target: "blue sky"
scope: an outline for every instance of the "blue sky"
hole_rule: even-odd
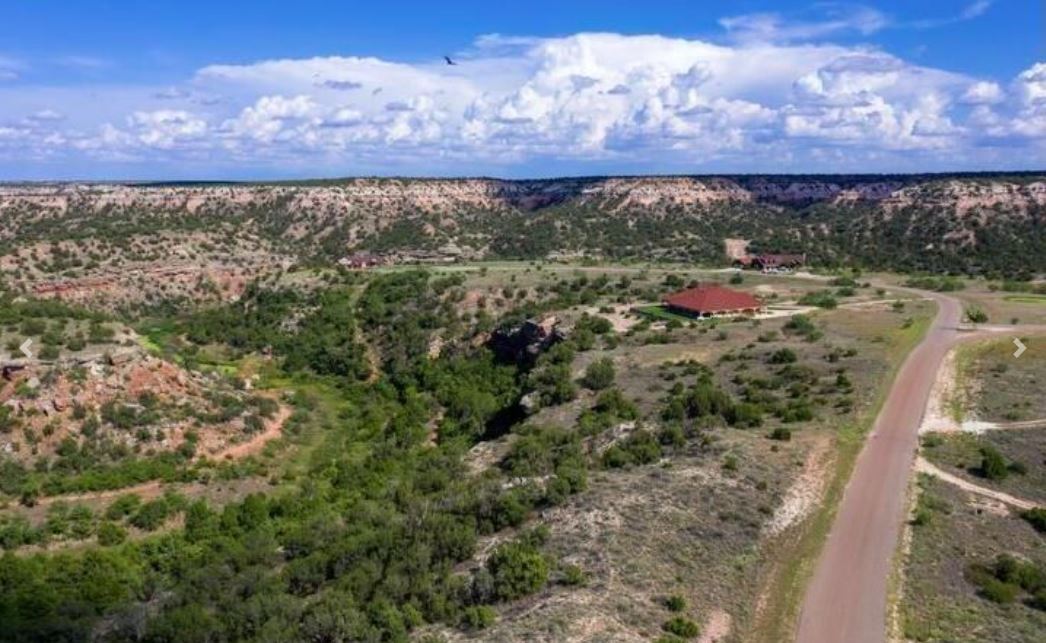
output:
[[[1040,169],[1046,153],[1046,57],[1042,3],[1022,0],[846,3],[772,2],[446,2],[331,3],[327,2],[67,2],[14,0],[2,8],[6,37],[0,41],[0,179],[94,178],[269,178],[366,174],[542,176],[557,174],[692,172],[855,172]],[[450,68],[439,60],[447,52],[461,64]]]

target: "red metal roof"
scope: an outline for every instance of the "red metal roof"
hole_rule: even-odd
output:
[[[760,308],[762,304],[754,297],[746,293],[729,289],[716,285],[701,285],[664,297],[664,303],[670,306],[696,313],[711,313],[755,309]]]

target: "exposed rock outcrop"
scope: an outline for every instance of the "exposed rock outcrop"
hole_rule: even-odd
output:
[[[565,335],[558,327],[558,318],[551,316],[538,321],[529,319],[517,326],[497,330],[492,334],[488,343],[499,359],[526,367],[533,366],[540,354],[556,343],[564,339]]]

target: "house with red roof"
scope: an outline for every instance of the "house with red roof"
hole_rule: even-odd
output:
[[[704,284],[666,296],[662,302],[671,312],[696,317],[709,317],[727,315],[731,316],[742,315],[753,315],[763,310],[763,304],[752,295],[713,284]]]
[[[746,255],[736,258],[733,263],[736,268],[754,268],[765,273],[778,272],[789,272],[806,265],[806,254],[771,254],[765,253],[757,255]]]

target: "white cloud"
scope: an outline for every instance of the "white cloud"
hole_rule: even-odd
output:
[[[994,3],[994,0],[975,0],[964,6],[957,14],[938,18],[931,18],[919,20],[904,24],[899,26],[917,29],[933,29],[971,20],[978,18],[987,13]]]
[[[129,119],[129,125],[136,134],[137,141],[146,146],[164,149],[169,149],[201,139],[208,131],[207,122],[185,111],[177,110],[158,110],[149,112],[135,112]]]
[[[1020,105],[1020,109],[1012,122],[1012,131],[1016,136],[1038,139],[1046,139],[1046,63],[1038,63],[1020,74],[1015,82],[1017,99]]]
[[[45,109],[36,112],[26,117],[26,120],[35,123],[44,123],[61,121],[65,119],[64,115],[52,109]]]
[[[24,66],[20,61],[4,56],[0,56],[0,82],[17,80]]]
[[[348,91],[358,89],[362,87],[362,83],[349,80],[344,80],[329,79],[315,83],[316,86],[339,91]]]
[[[822,4],[817,6],[821,14],[809,19],[791,19],[774,12],[745,14],[720,19],[719,23],[734,38],[743,42],[786,42],[819,39],[846,33],[873,34],[889,25],[888,17],[876,9],[855,5]]]
[[[1020,74],[1017,79],[1018,95],[1023,104],[1030,107],[1044,106],[1046,102],[1046,63],[1037,63]]]
[[[989,10],[993,3],[993,0],[976,0],[965,7],[961,12],[959,18],[966,20],[975,18],[984,14]]]
[[[153,94],[154,97],[161,100],[180,100],[187,99],[192,95],[190,91],[181,87],[167,87]]]
[[[838,2],[822,2],[813,4],[809,9],[785,15],[777,12],[763,12],[744,14],[722,18],[718,22],[728,33],[731,38],[740,42],[756,42],[779,43],[819,40],[850,35],[868,36],[886,29],[933,29],[975,19],[987,13],[995,0],[975,0],[964,6],[957,14],[906,21],[897,20],[877,9],[858,4]]]
[[[1002,89],[996,82],[979,81],[970,85],[963,94],[962,98],[963,102],[974,105],[987,105],[999,103],[1004,99],[1004,94]]]
[[[487,168],[544,167],[551,161],[605,167],[749,168],[763,170],[886,170],[918,151],[920,161],[947,166],[959,157],[974,165],[987,146],[1040,142],[1046,131],[1046,63],[1034,65],[1008,84],[918,65],[870,47],[790,42],[801,32],[796,24],[777,21],[774,36],[727,44],[654,35],[587,33],[558,38],[482,37],[450,67],[438,61],[415,64],[356,57],[289,59],[204,67],[184,83],[166,87],[64,89],[62,93],[36,88],[0,90],[0,127],[6,127],[0,158],[35,158],[41,155],[131,160],[163,167],[198,158],[216,167],[267,167],[274,172],[293,164],[348,172],[386,168],[405,173],[455,173]],[[853,13],[839,14],[837,24],[805,27],[807,35],[876,28],[873,17]],[[63,119],[43,117],[47,105],[83,105]],[[1029,164],[1046,160],[1041,145],[1025,158]],[[770,33],[748,21],[749,33]]]
[[[286,140],[295,125],[314,111],[316,106],[312,98],[306,95],[290,97],[278,95],[260,97],[254,104],[243,109],[237,117],[224,122],[221,129],[235,137],[240,137],[264,143],[271,143],[279,139]]]

